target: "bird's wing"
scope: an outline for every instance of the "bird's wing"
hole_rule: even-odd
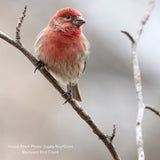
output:
[[[43,33],[48,29],[46,28],[42,30],[38,35],[35,42],[33,48],[34,46],[36,56],[38,56],[39,52],[39,50],[38,50],[41,44],[41,40]]]
[[[89,42],[85,36],[83,35],[85,34],[82,34],[82,38],[85,39],[81,42],[83,42],[83,45],[85,50],[84,51],[85,56],[84,57],[84,68],[82,73],[84,73],[84,72],[86,69],[86,67],[88,59],[90,53],[89,50],[90,46]]]

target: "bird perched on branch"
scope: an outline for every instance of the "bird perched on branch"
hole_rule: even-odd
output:
[[[34,47],[36,52],[38,56],[39,61],[36,69],[44,65],[55,75],[57,79],[62,81],[63,83],[67,85],[67,93],[69,93],[69,99],[72,97],[78,101],[82,101],[78,87],[78,81],[81,75],[85,70],[88,57],[89,53],[89,45],[88,41],[82,32],[82,26],[85,22],[81,15],[81,13],[76,10],[72,8],[63,8],[56,13],[50,20],[48,25],[45,29],[40,32],[35,43]]]

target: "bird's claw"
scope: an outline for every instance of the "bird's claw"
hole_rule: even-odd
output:
[[[62,104],[65,104],[71,100],[72,98],[72,94],[71,89],[70,91],[63,94],[64,97],[66,94],[67,97],[64,103]]]
[[[45,66],[45,65],[40,59],[36,64],[36,68],[35,68],[34,72],[35,74],[36,70],[40,68]]]

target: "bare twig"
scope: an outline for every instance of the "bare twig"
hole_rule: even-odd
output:
[[[116,125],[114,123],[113,128],[112,136],[110,138],[111,143],[112,142],[116,134]]]
[[[138,29],[137,35],[135,39],[127,32],[125,31],[121,31],[131,40],[132,46],[132,60],[133,70],[134,82],[136,90],[138,101],[138,111],[137,115],[136,130],[136,140],[137,146],[138,160],[145,160],[144,150],[143,145],[143,140],[142,127],[142,123],[144,114],[145,106],[143,100],[142,86],[141,75],[138,58],[136,50],[137,49],[137,45],[139,41],[141,35],[143,31],[144,26],[148,20],[154,7],[155,3],[155,1],[154,0],[150,0],[149,2],[149,6],[143,18],[142,19],[139,30]]]
[[[132,43],[132,44],[136,42],[135,41],[134,38],[130,35],[131,34],[126,31],[120,31],[123,33],[127,36]]]
[[[82,108],[75,100],[72,99],[68,101],[68,102],[77,113],[90,127],[93,131],[101,140],[103,142],[110,152],[114,160],[119,160],[121,159],[112,143],[110,142],[102,131],[94,122],[91,118]],[[7,35],[2,32],[0,32],[0,38],[1,38],[6,41],[10,44],[15,47],[23,53],[30,61],[35,67],[37,63],[38,62],[36,58],[26,49],[23,46],[20,42],[20,28],[23,21],[23,19],[25,15],[26,10],[26,6],[22,15],[23,18],[19,18],[21,19],[17,26],[18,26],[16,30],[16,40],[14,40]],[[43,75],[57,90],[61,95],[63,98],[67,100],[67,95],[64,90],[59,84],[55,78],[43,67],[37,69],[39,69],[39,70]]]
[[[20,41],[20,32],[21,26],[23,22],[25,16],[26,16],[27,7],[25,4],[24,10],[18,20],[18,22],[16,28],[16,40],[18,43],[22,43]]]
[[[160,117],[160,112],[157,110],[156,110],[154,106],[150,105],[147,104],[145,107],[146,109],[150,110],[156,114],[156,115]]]

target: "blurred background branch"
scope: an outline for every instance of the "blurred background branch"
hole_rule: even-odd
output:
[[[135,39],[130,35],[131,34],[125,31],[121,31],[131,40],[132,46],[132,56],[133,74],[135,87],[137,95],[138,103],[137,121],[136,124],[136,140],[137,146],[138,160],[145,160],[145,157],[143,143],[142,125],[143,117],[144,117],[145,105],[143,101],[142,83],[141,72],[140,70],[138,57],[137,52],[137,46],[140,38],[143,31],[144,26],[148,20],[155,5],[155,1],[153,0],[149,0],[149,5],[147,10],[144,16],[141,21],[140,27],[137,33],[137,35]]]
[[[147,109],[153,112],[158,116],[160,117],[160,112],[153,106],[148,104],[144,107]]]

